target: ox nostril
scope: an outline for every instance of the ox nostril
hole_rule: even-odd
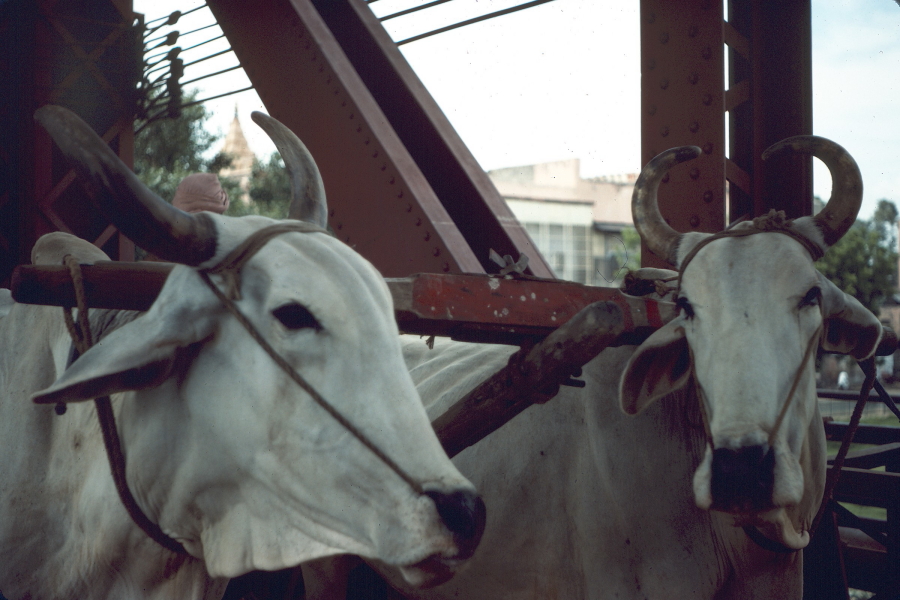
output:
[[[763,510],[770,507],[774,480],[774,449],[765,450],[762,446],[751,446],[733,450],[722,447],[713,451],[711,490],[714,508],[721,510],[742,512]]]
[[[434,502],[438,513],[446,527],[453,533],[455,542],[459,548],[459,558],[468,558],[473,553],[479,542],[485,526],[486,514],[484,503],[479,496],[470,492],[458,491],[448,494],[435,491],[430,491],[425,493]]]

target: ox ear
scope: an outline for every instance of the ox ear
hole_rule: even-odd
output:
[[[655,332],[640,345],[630,359],[626,366],[620,382],[619,396],[622,410],[627,414],[634,415],[644,410],[650,403],[683,387],[688,383],[692,366],[688,344],[680,318],[676,318]]]
[[[857,300],[842,291],[824,276],[819,274],[824,322],[824,331],[821,345],[824,351],[850,355],[859,360],[869,358],[876,350],[884,330],[877,317]]]
[[[156,387],[174,373],[188,366],[200,343],[210,338],[215,332],[219,302],[208,292],[192,269],[176,266],[156,301],[148,312],[111,333],[82,355],[48,388],[33,395],[32,400],[37,403],[60,403],[84,401],[118,392]]]

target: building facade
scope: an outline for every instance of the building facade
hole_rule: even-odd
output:
[[[637,174],[605,178],[582,179],[580,175],[580,161],[576,159],[500,169],[487,172],[489,177],[559,278],[591,285],[616,286],[621,282],[626,261],[632,267],[639,265],[639,245],[635,248],[631,209],[631,197]]]

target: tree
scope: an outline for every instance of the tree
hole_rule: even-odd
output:
[[[843,291],[855,297],[867,308],[876,314],[884,300],[896,291],[898,258],[897,247],[897,231],[898,210],[892,201],[881,199],[871,220],[858,220],[844,236],[817,263],[817,268]]]
[[[179,118],[168,118],[155,121],[141,128],[135,137],[135,171],[142,181],[161,197],[171,202],[178,184],[189,174],[200,172],[217,172],[223,167],[230,163],[230,157],[220,153],[210,159],[203,159],[204,155],[221,137],[206,131],[205,126],[210,115],[202,103],[182,108]],[[236,182],[223,180],[221,184],[232,200],[236,199],[240,191]],[[189,103],[197,97],[197,90],[193,90],[184,95],[184,102]]]
[[[290,181],[281,156],[275,151],[266,162],[255,160],[251,172],[249,194],[251,202],[248,206],[239,201],[232,201],[227,214],[234,216],[241,216],[247,214],[255,214],[280,219],[287,218],[291,200]]]

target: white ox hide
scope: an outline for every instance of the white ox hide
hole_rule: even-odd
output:
[[[0,473],[0,592],[9,599],[220,598],[229,579],[252,570],[277,570],[333,554],[354,553],[404,568],[410,579],[422,584],[446,579],[477,544],[477,534],[465,536],[445,522],[446,511],[478,530],[475,490],[446,457],[434,434],[403,362],[389,291],[374,266],[325,232],[289,233],[273,238],[243,267],[238,307],[282,357],[345,418],[398,466],[393,469],[352,435],[283,372],[203,283],[195,267],[176,265],[152,308],[145,314],[91,310],[92,327],[103,332],[98,343],[67,368],[71,344],[60,309],[11,303],[6,292],[0,303],[0,433],[5,451]],[[144,514],[190,553],[182,556],[164,549],[134,524],[116,494],[93,403],[82,401],[110,393],[125,457],[128,486]],[[263,217],[232,218],[209,214],[175,214],[177,219],[199,217],[214,231],[213,254],[198,262],[200,268],[215,264],[249,234],[277,222]],[[107,258],[88,243],[58,233],[39,241],[33,257],[38,263],[57,264],[65,253],[88,263]],[[104,177],[116,187],[116,165],[100,150],[85,161],[96,190]],[[128,235],[161,257],[171,242],[160,244],[132,229]],[[65,415],[55,415],[53,403],[68,403]],[[397,469],[422,489],[416,492]]]
[[[804,548],[823,493],[826,449],[815,389],[814,354],[803,356],[823,325],[822,348],[864,358],[874,353],[882,331],[878,319],[816,272],[810,252],[794,238],[775,232],[718,239],[701,248],[683,272],[679,316],[648,338],[640,347],[608,348],[583,368],[584,389],[565,387],[547,404],[533,406],[485,439],[459,454],[453,461],[481,492],[489,511],[483,540],[466,570],[447,584],[422,592],[405,591],[411,598],[484,600],[519,599],[799,599],[802,595],[802,553],[768,551],[752,542],[742,527],[754,526],[760,534],[788,550]],[[432,351],[418,338],[403,342],[407,364],[432,420],[506,363],[515,348],[437,341]],[[805,217],[789,226],[822,248],[827,248],[819,222]],[[678,266],[706,234],[679,235],[669,261]],[[796,377],[798,385],[780,426],[775,425]],[[636,220],[645,241],[655,233],[642,221],[643,211],[636,210]],[[665,243],[651,242],[650,247],[665,257]],[[672,160],[657,167],[656,180],[673,164]]]

